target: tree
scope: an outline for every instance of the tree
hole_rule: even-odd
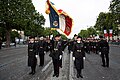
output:
[[[98,30],[101,31],[102,35],[103,33],[104,32],[102,31],[107,30],[108,34],[109,33],[109,29],[113,29],[113,31],[115,31],[117,27],[116,21],[114,17],[114,16],[116,16],[111,13],[110,12],[106,13],[101,12],[98,17],[96,23],[94,27]]]
[[[90,37],[92,34],[92,36],[96,36],[97,34],[97,33],[95,28],[91,26],[90,28],[87,28],[87,30],[81,30],[79,34],[78,32],[78,35],[84,38]]]
[[[35,11],[33,17],[32,16],[32,21],[30,21],[28,22],[26,27],[25,28],[25,35],[28,36],[32,36],[30,35],[35,36],[39,36],[43,35],[44,29],[42,26],[45,24],[45,19],[43,15],[38,13],[38,12]]]
[[[2,41],[5,41],[5,36],[4,38],[5,34],[5,29],[2,27],[0,27],[0,38],[2,38]]]
[[[87,30],[81,30],[79,34],[78,32],[78,35],[84,38],[90,37],[89,36],[89,34]]]
[[[95,35],[93,36],[97,35],[96,29],[95,28],[91,26],[92,27],[88,28],[87,29],[89,36],[92,35],[92,36]]]
[[[98,17],[95,25],[95,28],[100,31],[103,32],[104,28],[105,26],[106,28],[106,13],[101,12]]]
[[[119,14],[120,12],[120,0],[112,0],[110,4],[110,10],[112,13],[116,13]]]
[[[95,27],[97,30],[101,31],[102,34],[105,28],[109,34],[109,29],[113,29],[113,33],[118,34],[118,26],[120,23],[120,0],[112,0],[110,4],[110,12],[105,13],[103,12],[100,13],[98,17],[96,22]]]
[[[0,27],[1,27],[5,28],[6,32],[6,47],[9,47],[10,41],[10,33],[12,29],[20,29],[18,30],[24,29],[25,26],[27,22],[31,21],[33,14],[33,13],[35,10],[35,9],[33,5],[31,0],[1,0],[0,3],[1,7],[0,5],[0,13],[1,11],[0,16]]]
[[[43,29],[45,30],[43,32],[44,36],[50,36],[52,34],[52,30],[48,27],[47,27]]]
[[[19,37],[19,35],[17,31],[12,31],[11,34],[11,42],[15,42],[15,38],[18,37]]]
[[[112,0],[110,4],[110,10],[112,14],[113,16],[114,14],[114,19],[113,17],[114,21],[115,24],[113,25],[117,27],[114,27],[114,32],[116,36],[118,34],[120,30],[118,30],[118,27],[120,27],[120,0]]]

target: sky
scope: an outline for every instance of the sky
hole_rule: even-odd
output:
[[[73,37],[74,34],[78,34],[80,31],[80,30],[89,28],[90,26],[94,26],[96,22],[96,20],[100,12],[107,12],[109,11],[110,1],[112,0],[49,0],[55,4],[55,6],[58,10],[61,9],[67,13],[71,18],[72,16],[72,18],[74,22],[73,21],[73,26],[71,34],[69,36],[70,38]],[[50,26],[49,17],[50,16],[45,13],[45,6],[46,0],[32,0],[33,4],[34,4],[35,8],[37,11],[38,12],[44,15],[44,16],[46,20],[44,27],[48,27]]]

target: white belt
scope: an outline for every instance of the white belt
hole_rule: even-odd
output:
[[[81,52],[81,50],[77,50],[77,52]]]
[[[29,51],[33,51],[33,49],[29,49]]]
[[[59,49],[54,49],[56,51]]]

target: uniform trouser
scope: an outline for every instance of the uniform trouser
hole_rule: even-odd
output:
[[[90,49],[91,48],[87,47],[87,53],[90,53]]]
[[[70,54],[71,51],[72,50],[68,50]]]
[[[107,52],[106,54],[102,53],[101,52],[102,61],[103,65],[109,66],[109,54]],[[105,60],[106,58],[106,62]],[[105,63],[106,63],[106,64],[105,65]]]
[[[62,57],[59,61],[59,66],[62,67]]]
[[[42,54],[39,54],[40,62],[40,66],[43,66],[44,64],[44,54],[40,55]]]
[[[53,59],[52,57],[53,62],[54,72],[55,75],[59,75],[59,59]]]
[[[2,46],[2,45],[1,43],[0,46],[0,50]]]
[[[83,69],[75,69],[77,70],[77,74],[81,75],[81,70]]]
[[[76,60],[74,60],[74,67],[76,67]]]
[[[31,67],[31,71],[34,72],[35,72],[36,66],[36,65],[32,66]]]

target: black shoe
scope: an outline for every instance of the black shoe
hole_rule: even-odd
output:
[[[80,74],[79,76],[82,78],[84,77]]]
[[[62,66],[59,67],[62,68]]]
[[[54,77],[57,75],[53,74],[53,78]]]
[[[31,74],[34,75],[36,73],[34,72]]]
[[[109,65],[106,65],[107,68],[109,68]]]
[[[101,66],[105,67],[107,66],[103,65]]]
[[[39,65],[39,67],[43,67],[45,65]]]
[[[80,77],[78,73],[77,76],[78,79]]]
[[[33,74],[33,72],[30,72],[29,75]]]
[[[59,74],[57,74],[56,77],[59,77]]]

